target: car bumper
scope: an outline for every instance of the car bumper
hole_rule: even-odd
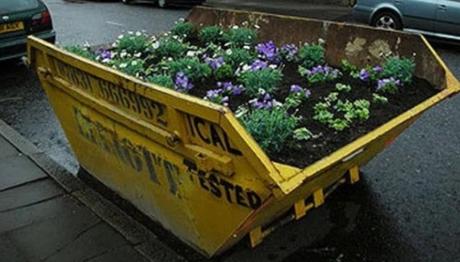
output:
[[[0,61],[10,60],[24,56],[27,54],[27,36],[24,36],[20,38],[15,38],[4,42],[0,42]],[[33,35],[37,37],[47,41],[51,43],[55,43],[56,35],[55,30],[34,34]]]

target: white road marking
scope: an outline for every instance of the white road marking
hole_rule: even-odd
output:
[[[111,21],[106,21],[107,24],[118,26],[122,27],[126,27],[122,24]]]

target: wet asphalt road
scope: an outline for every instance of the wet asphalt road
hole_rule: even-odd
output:
[[[460,152],[460,95],[443,103],[428,112],[408,130],[388,149],[363,168],[364,174],[362,181],[358,185],[342,187],[331,196],[323,207],[313,211],[302,220],[292,223],[276,231],[266,239],[262,245],[253,251],[241,243],[219,260],[226,261],[460,261]],[[86,3],[79,1],[45,0],[52,12],[59,42],[65,44],[81,44],[87,41],[91,44],[107,43],[124,31],[146,29],[150,34],[167,30],[178,18],[186,16],[187,9],[161,10],[152,5],[124,6],[118,3]],[[0,117],[65,167],[75,173],[77,166],[57,121],[34,75],[23,66],[4,62],[0,67]],[[435,47],[455,74],[460,78],[460,52],[457,46],[437,45]]]

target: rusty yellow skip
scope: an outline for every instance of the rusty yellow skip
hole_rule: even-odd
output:
[[[38,73],[42,85],[81,166],[100,181],[136,206],[140,210],[194,248],[207,256],[218,255],[248,235],[252,246],[259,244],[265,236],[277,227],[289,221],[302,218],[309,209],[320,206],[327,195],[341,183],[359,181],[359,168],[381,151],[409,126],[427,109],[459,91],[459,83],[423,37],[419,36],[336,23],[259,13],[196,7],[191,12],[187,19],[198,26],[214,24],[231,25],[246,21],[260,26],[260,40],[273,40],[279,44],[317,41],[318,37],[325,40],[327,61],[333,65],[338,65],[340,60],[345,58],[358,65],[378,62],[383,52],[390,52],[404,56],[412,56],[415,51],[416,75],[426,79],[441,91],[436,95],[312,165],[301,169],[271,161],[241,125],[229,109],[161,87],[143,82],[106,67],[66,52],[32,36],[28,43],[29,61]]]

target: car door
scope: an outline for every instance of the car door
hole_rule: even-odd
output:
[[[440,0],[438,5],[437,12],[437,17],[435,25],[435,29],[437,33],[449,34],[453,35],[460,36],[460,0]]]
[[[440,0],[395,0],[395,5],[401,12],[403,16],[404,27],[409,29],[413,29],[427,31],[434,31],[437,7]]]

